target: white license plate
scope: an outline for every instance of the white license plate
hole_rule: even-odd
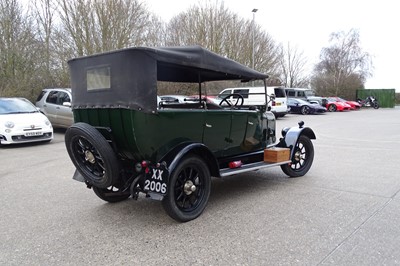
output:
[[[27,132],[26,131],[25,136],[38,136],[43,135],[43,132],[39,131],[36,131],[32,132]]]

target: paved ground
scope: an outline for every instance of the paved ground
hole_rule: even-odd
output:
[[[393,265],[400,264],[400,178],[399,170],[400,156],[400,108],[396,108],[307,116],[290,115],[278,120],[278,128],[295,125],[301,119],[316,132],[314,165],[306,176],[294,179],[287,178],[279,167],[226,178],[213,180],[211,197],[205,212],[196,220],[183,224],[176,223],[165,214],[159,202],[140,197],[137,202],[130,200],[115,204],[104,203],[82,184],[71,179],[74,168],[67,155],[63,141],[63,131],[58,131],[54,142],[44,145],[29,145],[0,148],[0,265],[137,265],[141,263],[148,265],[354,265]]]

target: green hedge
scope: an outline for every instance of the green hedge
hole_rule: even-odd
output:
[[[361,89],[357,90],[357,99],[359,98],[364,100],[369,96],[373,96],[378,100],[380,107],[393,108],[395,105],[396,100],[396,96],[395,89]]]

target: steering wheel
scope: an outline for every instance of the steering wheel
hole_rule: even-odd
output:
[[[227,106],[242,106],[244,102],[244,99],[242,95],[237,93],[232,93],[234,94],[230,94],[224,97],[219,104],[221,106],[223,102],[225,102],[229,105]],[[233,95],[235,99],[236,97],[236,101],[235,104],[233,104],[228,101],[228,98],[232,97]],[[240,101],[240,105],[239,103]]]

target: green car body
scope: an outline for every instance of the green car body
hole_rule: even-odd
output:
[[[261,129],[263,125],[270,123],[272,129],[275,125],[274,117],[270,116],[269,120],[257,110],[235,110],[227,109],[215,110],[193,109],[167,109],[161,109],[155,114],[123,109],[105,109],[101,110],[89,109],[74,110],[74,121],[79,122],[85,122],[95,127],[106,128],[111,128],[115,143],[119,152],[128,158],[137,161],[147,160],[154,161],[159,161],[173,148],[182,142],[195,142],[202,143],[208,147],[215,157],[227,157],[251,151],[261,150],[275,142],[274,138],[263,139]]]

